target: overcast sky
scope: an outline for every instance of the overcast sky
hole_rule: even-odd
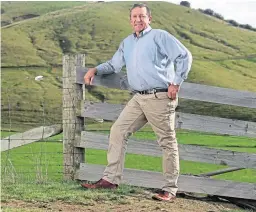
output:
[[[232,19],[236,21],[241,24],[249,24],[254,27],[256,27],[256,0],[186,0],[191,3],[191,7],[196,9],[198,8],[207,9],[207,8],[211,9],[215,12],[221,14],[226,19]],[[166,0],[168,1],[177,4],[178,4],[183,0]]]

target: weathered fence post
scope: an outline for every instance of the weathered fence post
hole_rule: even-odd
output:
[[[64,177],[65,180],[73,180],[74,178],[75,172],[78,167],[80,163],[84,162],[84,149],[75,147],[76,142],[81,139],[81,132],[83,129],[84,123],[84,119],[80,117],[77,117],[77,111],[78,106],[83,98],[83,94],[82,85],[76,84],[76,67],[85,67],[85,55],[65,55],[63,58],[63,155],[63,161],[64,169],[63,167]]]

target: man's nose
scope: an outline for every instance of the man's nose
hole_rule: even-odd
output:
[[[137,16],[135,20],[139,22],[141,21],[141,17],[139,16]]]

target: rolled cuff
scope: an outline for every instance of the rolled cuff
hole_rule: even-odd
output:
[[[173,81],[173,84],[176,85],[181,85],[184,80],[183,78],[176,76],[175,77]]]
[[[101,75],[104,74],[104,66],[105,65],[101,64],[95,67],[97,71],[97,73],[96,71],[97,75]]]

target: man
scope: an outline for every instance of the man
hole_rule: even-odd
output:
[[[177,184],[179,173],[179,161],[178,148],[175,131],[175,109],[178,103],[177,95],[182,82],[186,79],[192,63],[192,57],[190,52],[175,38],[167,32],[159,29],[151,29],[150,24],[152,18],[150,9],[144,4],[135,4],[130,11],[130,23],[134,32],[122,41],[117,51],[111,60],[94,68],[90,68],[84,77],[85,83],[89,86],[92,82],[95,74],[108,74],[120,71],[124,65],[126,65],[128,81],[131,88],[133,89],[134,95],[121,113],[119,117],[113,125],[110,132],[108,154],[107,156],[108,164],[101,179],[97,182],[92,184],[82,184],[83,187],[91,189],[100,188],[117,188],[121,181],[123,173],[126,145],[128,137],[149,122],[157,136],[159,145],[162,147],[163,155],[163,172],[165,183],[161,191],[153,196],[153,199],[163,200],[167,201],[174,200],[178,189]]]

